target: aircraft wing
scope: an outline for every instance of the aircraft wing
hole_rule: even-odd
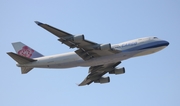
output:
[[[90,83],[95,82],[102,78],[102,76],[108,72],[110,72],[114,70],[116,66],[120,64],[122,62],[119,62],[115,63],[108,64],[96,66],[91,66],[89,69],[89,73],[87,77],[83,80],[84,81],[80,83],[79,86],[82,86],[92,84]]]
[[[47,24],[42,23],[37,21],[35,21],[37,25],[38,25],[45,29],[59,38],[58,40],[61,42],[65,44],[71,48],[75,48],[75,47],[79,49],[75,51],[82,59],[86,60],[90,59],[94,57],[98,57],[112,54],[119,53],[120,51],[113,49],[112,49],[110,44],[99,44],[85,39],[84,36],[85,35],[81,35],[75,36],[71,34],[64,31],[58,29]]]

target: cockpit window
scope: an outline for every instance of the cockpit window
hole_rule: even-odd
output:
[[[153,37],[155,39],[159,39],[157,37]]]

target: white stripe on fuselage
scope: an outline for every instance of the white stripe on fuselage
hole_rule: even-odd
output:
[[[99,57],[90,59],[90,60],[85,61],[74,52],[72,52],[61,54],[56,55],[48,56],[37,58],[35,58],[37,61],[31,63],[20,65],[18,66],[31,67],[48,68],[67,68],[81,66],[95,66],[105,64],[118,62],[132,57],[135,57],[149,54],[154,53],[166,47],[166,46],[157,47],[153,48],[150,48],[142,50],[138,50],[126,51],[126,50],[135,48],[142,45],[142,46],[149,43],[152,43],[157,40],[162,41],[158,39],[154,40],[153,41],[152,37],[146,37],[148,38],[143,38],[137,39],[122,43],[118,44],[112,45],[112,48],[115,49],[122,51],[122,52],[116,54]]]

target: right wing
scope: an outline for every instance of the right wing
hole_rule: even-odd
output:
[[[103,78],[105,77],[101,77],[108,72],[114,71],[116,66],[120,64],[122,62],[118,62],[116,63],[112,63],[103,65],[95,66],[91,66],[89,69],[89,75],[83,80],[84,81],[80,83],[79,86],[82,86],[91,84],[92,82],[96,82],[100,83],[101,82],[97,82],[102,78]],[[124,69],[123,70],[124,72]]]
[[[112,46],[109,44],[99,44],[85,39],[84,36],[85,35],[81,35],[75,36],[71,34],[64,31],[58,29],[47,24],[42,23],[37,21],[36,22],[35,20],[36,24],[45,29],[59,38],[58,40],[63,43],[70,47],[71,48],[75,48],[75,47],[79,49],[75,51],[76,54],[80,56],[83,60],[87,60],[95,57],[99,57],[107,55],[115,54],[121,52],[118,50],[116,50],[110,47]]]

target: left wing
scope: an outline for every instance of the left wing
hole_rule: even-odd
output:
[[[75,36],[71,34],[56,28],[51,26],[47,24],[42,23],[37,21],[35,21],[35,23],[48,31],[56,36],[60,38],[59,40],[58,38],[59,41],[65,44],[71,48],[75,48],[75,47],[79,48],[91,46],[93,45],[94,46],[98,45],[97,43],[89,41],[84,39],[84,35],[81,35]]]
[[[75,36],[71,34],[64,31],[58,29],[47,24],[41,23],[37,21],[35,21],[37,25],[38,25],[45,29],[59,38],[58,40],[63,43],[70,47],[71,48],[75,48],[75,47],[79,49],[75,51],[77,55],[78,54],[83,60],[87,60],[90,59],[94,57],[98,57],[102,56],[109,55],[121,52],[118,50],[112,49],[110,44],[99,44],[85,39],[84,36],[85,35],[81,35]]]
[[[114,68],[122,62],[118,62],[116,63],[107,64],[103,65],[95,66],[91,66],[89,69],[89,75],[84,79],[85,80],[78,85],[81,86],[82,86],[91,84],[92,82],[99,83],[106,83],[110,82],[110,78],[108,77],[101,77],[108,72],[111,74],[121,74],[125,73],[125,69],[123,68],[118,68],[120,69]]]

